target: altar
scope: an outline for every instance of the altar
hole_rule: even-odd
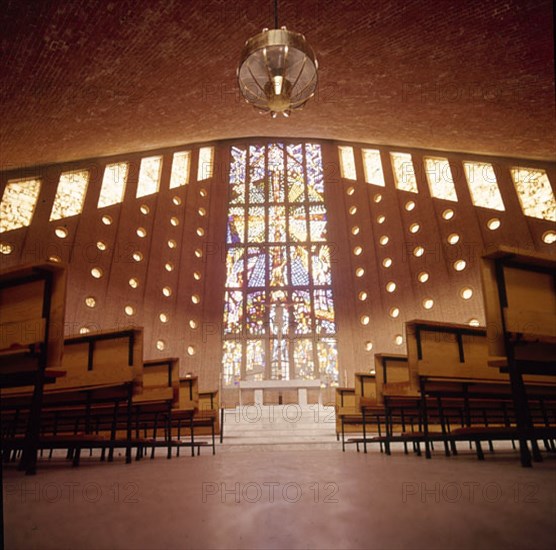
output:
[[[276,391],[285,390],[297,390],[298,398],[298,405],[305,406],[308,404],[307,395],[307,389],[321,389],[321,380],[305,380],[298,379],[294,380],[273,380],[251,381],[239,381],[239,393],[240,405],[242,405],[242,390],[254,390],[254,401],[255,405],[264,405],[264,390],[270,390]]]

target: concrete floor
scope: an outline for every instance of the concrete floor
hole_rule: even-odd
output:
[[[404,454],[399,449],[389,458],[374,448],[366,455],[351,448],[345,454],[339,450],[285,451],[248,451],[210,455],[207,450],[199,457],[182,456],[168,461],[161,450],[153,462],[148,459],[126,466],[121,459],[109,465],[85,456],[79,469],[69,468],[62,458],[41,463],[38,476],[27,478],[10,465],[3,470],[4,535],[6,548],[77,548],[106,549],[129,548],[351,548],[372,549],[425,548],[430,549],[556,548],[556,457],[552,456],[530,469],[521,468],[515,452],[496,452],[480,464],[470,452],[447,459],[437,451],[432,460]]]

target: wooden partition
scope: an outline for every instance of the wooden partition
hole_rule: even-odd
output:
[[[409,387],[409,370],[407,356],[399,354],[390,354],[376,353],[374,357],[375,362],[376,390],[376,394],[377,404],[383,404],[383,392],[386,387],[393,391],[404,392],[406,387]]]
[[[531,466],[531,453],[527,444],[528,439],[532,442],[533,459],[540,460],[528,398],[527,382],[530,374],[548,375],[551,382],[556,382],[556,258],[547,254],[526,252],[506,247],[501,247],[484,256],[481,263],[481,271],[488,331],[488,361],[490,365],[506,373],[511,383],[519,436],[522,466]]]
[[[63,374],[61,363],[62,356],[65,304],[67,283],[65,266],[49,262],[11,268],[0,272],[0,387],[19,391],[21,386],[30,385],[31,398],[28,405],[28,417],[20,469],[24,469],[27,474],[35,474],[44,384],[57,378]],[[10,390],[3,389],[2,394],[10,393]]]

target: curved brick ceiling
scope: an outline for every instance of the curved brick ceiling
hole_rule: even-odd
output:
[[[2,2],[1,133],[3,168],[85,158],[208,140],[259,135],[316,137],[540,159],[555,159],[554,63],[551,1],[485,0],[280,0],[281,24],[305,34],[317,53],[321,67],[319,95],[305,110],[288,119],[272,120],[260,115],[239,99],[234,72],[244,41],[272,22],[271,0],[166,0],[100,1],[56,0],[43,1],[15,0]]]

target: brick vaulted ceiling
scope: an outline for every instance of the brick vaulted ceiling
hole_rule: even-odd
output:
[[[287,119],[270,120],[240,100],[234,72],[245,40],[273,22],[271,0],[1,0],[1,154],[3,168],[34,165],[165,147],[184,143],[250,136],[314,137],[548,160],[556,158],[552,0],[279,0],[280,23],[305,35],[316,51],[321,68],[318,96],[302,111]]]

